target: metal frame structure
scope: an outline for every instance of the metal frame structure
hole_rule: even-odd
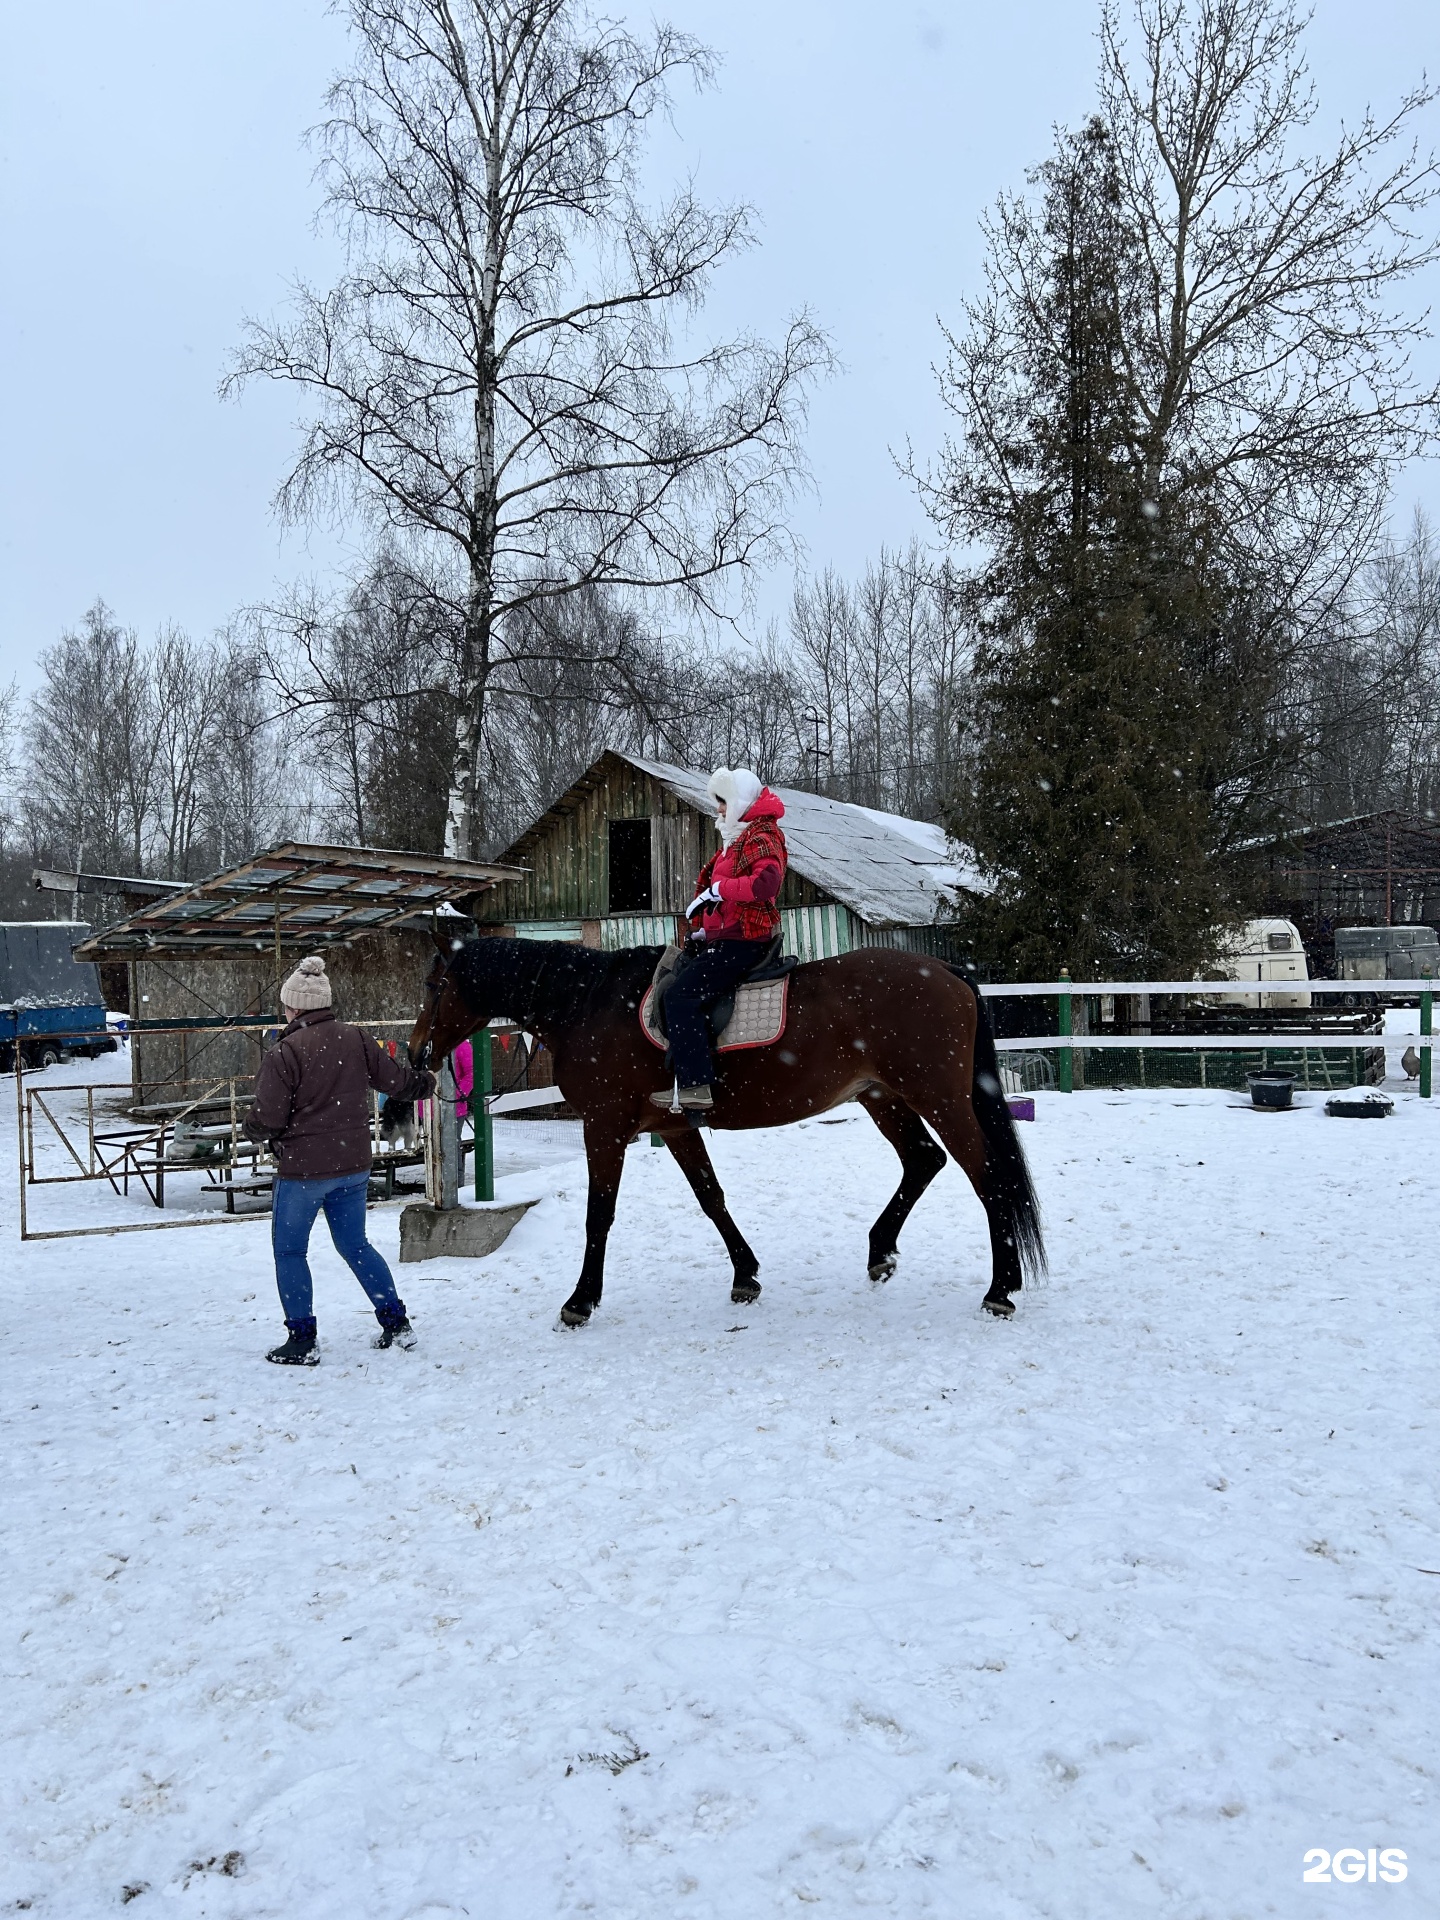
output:
[[[269,1187],[273,1165],[263,1149],[243,1138],[240,1127],[242,1109],[249,1106],[252,1075],[218,1076],[184,1082],[183,1096],[139,1115],[139,1124],[96,1127],[95,1097],[128,1090],[129,1082],[28,1085],[22,1063],[15,1072],[20,1237],[22,1241],[96,1236],[218,1224],[231,1220],[266,1217],[263,1211],[241,1215],[234,1211],[234,1194]],[[403,1166],[424,1168],[427,1197],[441,1205],[437,1181],[448,1176],[448,1201],[456,1205],[465,1151],[474,1153],[474,1196],[477,1201],[493,1201],[494,1159],[492,1107],[499,1097],[492,1093],[488,1043],[476,1046],[475,1083],[470,1097],[471,1131],[467,1135],[456,1118],[453,1079],[437,1093],[440,1126],[421,1124],[422,1145],[413,1152],[380,1154],[371,1172],[386,1181],[386,1200],[394,1197],[394,1173]],[[117,1195],[128,1197],[131,1180],[138,1181],[156,1210],[164,1209],[166,1171],[217,1175],[226,1198],[226,1212],[168,1220],[150,1219],[72,1228],[30,1230],[27,1189],[107,1181]],[[177,1125],[193,1115],[220,1115],[209,1130],[223,1151],[205,1159],[178,1162],[166,1156]],[[35,1151],[37,1110],[77,1170],[58,1174],[37,1174]],[[84,1133],[53,1111],[54,1094],[85,1093]],[[154,1021],[136,1028],[141,1035],[190,1031],[189,1027]],[[358,1022],[365,1029],[410,1028],[409,1019]],[[227,1023],[242,1031],[274,1032],[276,1022]],[[249,1164],[252,1178],[235,1186],[232,1175]],[[372,1123],[378,1121],[378,1103],[372,1094]],[[437,1154],[446,1153],[446,1175]]]
[[[455,897],[465,899],[501,881],[523,877],[520,868],[415,853],[301,843],[283,843],[153,901],[82,941],[75,950],[77,960],[112,963],[158,956],[206,956],[272,947],[278,957],[284,946],[335,947],[440,910]]]
[[[273,968],[277,995],[284,974],[286,952],[343,948],[368,936],[471,905],[476,896],[503,881],[524,877],[515,866],[397,850],[285,841],[193,883],[128,881],[122,876],[36,872],[36,884],[53,888],[115,887],[133,909],[123,919],[88,936],[74,949],[77,960],[129,965],[134,996],[137,963],[186,958],[217,959],[262,955]],[[26,1181],[33,1183],[34,1102],[81,1170],[68,1179],[141,1180],[157,1205],[163,1205],[166,1122],[148,1132],[138,1148],[134,1129],[110,1142],[95,1133],[92,1094],[87,1105],[86,1153],[83,1161],[41,1095],[28,1094],[19,1070],[16,1085],[22,1239],[209,1223],[209,1218],[32,1234],[25,1213]],[[490,1065],[487,1047],[478,1048],[474,1133],[476,1199],[493,1199],[493,1148],[489,1113]],[[184,1039],[195,1030],[263,1033],[274,1029],[275,1021],[244,1016],[131,1022],[132,1038],[172,1033]],[[447,1127],[449,1199],[464,1166],[458,1127]],[[228,1086],[231,1121],[227,1165],[237,1161],[235,1076],[219,1076],[210,1092]],[[407,1020],[358,1020],[363,1027],[410,1027]]]
[[[1275,840],[1250,847],[1249,855],[1268,866],[1267,908],[1301,923],[1310,950],[1325,950],[1336,926],[1440,924],[1440,822],[1394,808],[1296,830]]]

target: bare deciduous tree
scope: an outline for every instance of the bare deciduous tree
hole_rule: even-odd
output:
[[[41,654],[42,684],[30,702],[27,745],[30,763],[44,774],[25,799],[31,830],[62,850],[71,864],[140,871],[145,858],[157,742],[154,691],[137,634],[120,628],[103,602],[96,601],[77,628]]]
[[[752,237],[746,208],[706,209],[687,189],[653,212],[640,205],[635,186],[641,138],[675,78],[708,79],[713,57],[688,37],[660,26],[646,39],[587,15],[577,0],[348,0],[359,58],[330,91],[331,117],[319,131],[329,207],[352,244],[352,269],[328,295],[301,288],[293,321],[252,328],[227,386],[258,375],[301,384],[316,400],[315,418],[278,500],[283,513],[300,514],[336,498],[358,499],[447,578],[460,634],[455,781],[446,838],[451,852],[477,854],[486,835],[480,780],[486,703],[516,612],[596,585],[687,594],[711,608],[726,576],[787,544],[781,506],[801,471],[795,436],[808,383],[828,358],[822,335],[802,314],[775,348],[752,338],[692,346],[687,329],[714,269]]]
[[[1423,83],[1386,116],[1367,114],[1323,152],[1303,151],[1316,106],[1300,46],[1307,18],[1288,0],[1135,0],[1133,44],[1118,0],[1104,0],[1100,97],[1120,182],[1120,217],[1136,239],[1143,278],[1124,330],[1137,433],[1133,452],[1152,500],[1189,489],[1220,498],[1232,539],[1250,561],[1259,560],[1301,624],[1341,591],[1373,541],[1393,465],[1432,441],[1440,390],[1414,377],[1408,350],[1428,333],[1427,317],[1398,307],[1397,289],[1438,256],[1433,209],[1440,183],[1435,160],[1413,145],[1415,122],[1437,92]]]
[[[1390,807],[1431,817],[1440,812],[1440,546],[1427,519],[1418,513],[1404,541],[1381,543],[1358,575],[1350,591],[1317,629],[1286,682],[1286,720],[1306,748],[1291,805],[1292,815],[1306,824],[1343,819]]]

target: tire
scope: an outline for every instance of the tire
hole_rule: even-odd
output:
[[[50,1045],[45,1045],[38,1054],[38,1066],[41,1071],[59,1065],[61,1060],[61,1055],[58,1049]]]

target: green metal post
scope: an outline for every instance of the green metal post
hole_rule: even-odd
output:
[[[1422,1044],[1420,1051],[1419,1096],[1428,1099],[1432,1093],[1432,1048],[1423,1044],[1424,1038],[1432,1034],[1432,992],[1428,985],[1422,991],[1420,997],[1420,1025]],[[1427,968],[1423,977],[1429,979],[1429,972]]]
[[[477,1201],[494,1201],[494,1170],[493,1125],[487,1098],[493,1087],[491,1034],[488,1027],[480,1030],[473,1041],[474,1067],[472,1095],[474,1128],[474,1194]]]
[[[1070,979],[1068,968],[1061,968],[1061,984],[1063,989],[1058,998],[1058,1030],[1062,1039],[1068,1040],[1072,1033],[1072,995],[1068,990]],[[1068,1045],[1064,1045],[1059,1049],[1058,1070],[1058,1083],[1060,1091],[1067,1094],[1073,1092],[1073,1049]]]

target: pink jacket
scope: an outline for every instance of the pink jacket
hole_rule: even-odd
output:
[[[453,1051],[451,1060],[458,1096],[456,1110],[457,1119],[464,1118],[469,1110],[468,1097],[473,1089],[474,1081],[473,1049],[471,1040],[467,1039],[458,1044]]]

